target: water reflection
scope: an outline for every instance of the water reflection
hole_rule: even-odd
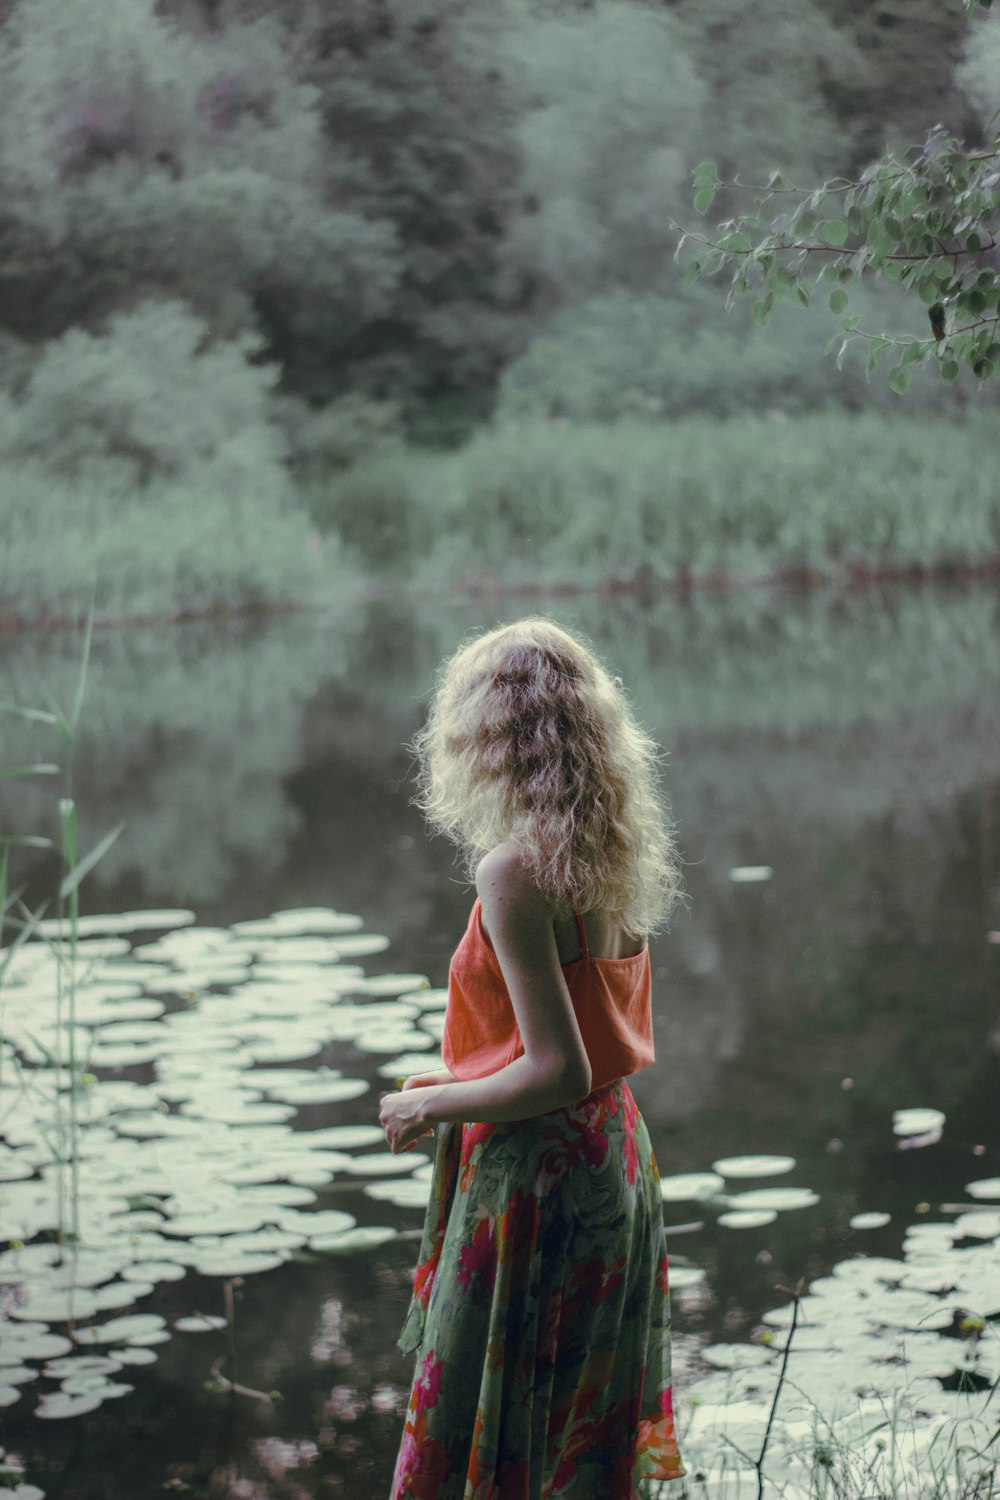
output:
[[[742,1343],[779,1296],[775,1283],[822,1276],[856,1253],[898,1258],[906,1225],[931,1229],[971,1182],[998,1174],[996,950],[984,938],[1000,925],[999,629],[995,590],[801,598],[756,593],[699,601],[544,600],[546,612],[588,633],[631,690],[638,713],[669,752],[665,779],[679,822],[691,904],[652,945],[658,1066],[633,1082],[664,1174],[708,1172],[721,1157],[791,1152],[797,1161],[793,1185],[814,1188],[820,1203],[733,1229],[704,1214],[705,1228],[672,1240],[676,1263],[707,1273],[678,1294],[681,1372],[705,1340]],[[200,929],[231,925],[287,908],[342,907],[389,941],[387,953],[359,958],[368,973],[404,969],[440,985],[473,897],[442,840],[429,839],[411,805],[405,741],[419,724],[437,662],[470,630],[534,610],[534,603],[413,605],[390,599],[355,618],[292,616],[269,623],[97,633],[73,779],[85,849],[123,817],[127,830],[82,887],[83,910],[191,906]],[[246,1406],[230,1421],[201,1387],[223,1345],[218,1330],[172,1338],[151,1370],[128,1370],[135,1393],[117,1402],[116,1423],[89,1428],[85,1467],[128,1500],[171,1486],[195,1494],[384,1494],[399,1425],[393,1406],[409,1375],[394,1348],[416,1247],[405,1239],[360,1262],[288,1263],[237,1288],[241,1358],[251,1387],[284,1392],[279,1408]],[[3,645],[3,696],[36,705],[41,682],[66,702],[75,680],[78,640],[56,635]],[[307,1107],[310,1127],[361,1127],[391,1055],[364,1057],[345,1037],[315,1062],[368,1082],[368,1096]],[[323,1210],[412,1231],[419,1210],[364,1194],[365,1181],[334,1177]],[[54,834],[54,786],[40,781],[0,786],[4,828]],[[940,1142],[900,1152],[893,1134],[894,1110],[935,1108],[946,1115]],[[43,726],[3,720],[3,763],[60,757]],[[29,851],[18,857],[33,900],[51,889],[51,863]],[[193,1310],[190,1276],[183,1289],[159,1284],[156,1308],[169,1320]],[[121,1422],[144,1434],[146,1460],[121,1467]],[[53,1475],[76,1441],[51,1422],[45,1437]],[[218,1315],[218,1281],[195,1282],[194,1303]],[[734,867],[769,865],[769,881],[734,882]],[[667,1223],[697,1219],[700,1205],[667,1203]],[[272,958],[268,984],[291,973]],[[152,1414],[160,1401],[173,1438]]]

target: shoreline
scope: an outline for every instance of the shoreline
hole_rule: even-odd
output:
[[[722,569],[699,575],[682,565],[671,575],[659,575],[644,564],[631,575],[610,575],[588,582],[565,580],[525,580],[507,583],[487,574],[457,579],[388,580],[377,575],[361,575],[357,583],[358,602],[368,603],[396,595],[422,601],[440,597],[443,589],[450,597],[472,599],[526,598],[539,596],[574,597],[591,593],[606,597],[641,597],[669,593],[683,597],[752,589],[786,590],[800,592],[825,589],[831,592],[858,592],[886,585],[918,585],[982,583],[1000,579],[1000,554],[978,563],[958,562],[870,564],[862,560],[839,562],[827,570],[810,566],[783,568],[767,574],[743,575]],[[164,613],[94,619],[94,628],[119,629],[157,625],[255,619],[328,610],[335,601],[331,599],[279,601],[169,611]],[[59,615],[46,611],[33,618],[0,609],[0,641],[79,628],[85,623],[86,614]]]

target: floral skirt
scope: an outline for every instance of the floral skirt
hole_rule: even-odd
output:
[[[642,1479],[669,1480],[684,1475],[673,1421],[668,1271],[658,1170],[647,1130],[627,1083],[618,1078],[576,1105],[513,1124],[438,1125],[432,1184],[411,1305],[398,1346],[418,1358],[390,1500],[631,1500]]]

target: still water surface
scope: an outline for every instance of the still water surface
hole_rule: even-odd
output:
[[[1000,947],[988,940],[1000,927],[1000,595],[988,588],[850,596],[756,594],[700,600],[543,599],[537,607],[588,635],[631,692],[638,715],[661,743],[690,902],[652,944],[657,1065],[632,1080],[664,1176],[709,1171],[716,1159],[759,1153],[794,1157],[790,1172],[728,1187],[808,1187],[818,1199],[757,1227],[726,1227],[716,1206],[680,1199],[665,1206],[673,1264],[706,1273],[675,1293],[678,1406],[708,1344],[749,1340],[765,1312],[787,1301],[786,1287],[860,1253],[897,1258],[909,1226],[946,1221],[968,1182],[1000,1173]],[[332,615],[97,633],[71,784],[80,809],[82,850],[123,818],[127,828],[81,889],[84,913],[188,907],[201,927],[223,927],[293,908],[326,907],[359,915],[365,932],[386,935],[386,951],[360,960],[367,974],[413,972],[440,988],[474,896],[443,840],[429,837],[413,807],[406,741],[420,723],[436,665],[468,631],[533,611],[536,605],[378,603],[350,619]],[[240,1382],[281,1396],[276,1405],[206,1393],[202,1385],[226,1344],[221,1332],[173,1336],[150,1365],[128,1371],[135,1393],[71,1421],[38,1423],[31,1392],[7,1410],[4,1442],[51,1497],[240,1496],[245,1500],[336,1495],[375,1500],[387,1493],[411,1366],[394,1347],[408,1298],[421,1211],[372,1201],[349,1179],[321,1191],[318,1207],[346,1207],[361,1223],[391,1224],[403,1235],[364,1255],[281,1265],[234,1288]],[[64,704],[72,697],[80,640],[59,636],[8,641],[2,649],[3,698],[40,705],[42,683]],[[305,1062],[369,1082],[367,1094],[334,1104],[303,1104],[295,1123],[310,1128],[375,1121],[385,1055],[340,1040]],[[5,829],[55,835],[55,780],[6,784],[0,804]],[[221,1279],[190,1273],[140,1304],[166,1317],[224,1312]],[[3,764],[61,758],[46,726],[4,722]],[[903,1108],[935,1108],[946,1116],[941,1140],[900,1150],[892,1115]],[[21,856],[32,905],[52,890],[55,867],[45,855]],[[889,1215],[880,1228],[851,1227],[860,1213]]]

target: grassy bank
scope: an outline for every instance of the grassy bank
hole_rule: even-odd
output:
[[[989,461],[994,425],[987,412],[966,420],[831,414],[788,419],[762,416],[732,419],[568,425],[543,421],[485,429],[459,451],[445,455],[401,449],[370,458],[312,492],[309,502],[318,526],[341,536],[363,566],[432,583],[447,580],[487,588],[538,583],[588,585],[634,580],[697,583],[793,577],[881,576],[935,569],[982,570],[1000,560],[1000,493]]]
[[[355,571],[342,555],[335,537],[319,538],[303,506],[295,509],[164,484],[133,494],[96,482],[72,484],[29,467],[0,469],[0,515],[4,531],[0,555],[0,629],[63,624],[83,620],[93,595],[97,622],[117,622],[234,614],[265,608],[312,603],[358,588]]]
[[[611,424],[540,421],[484,428],[463,447],[447,453],[385,440],[364,458],[291,496],[223,495],[164,481],[130,493],[117,484],[52,478],[39,467],[0,468],[0,628],[68,623],[83,618],[93,593],[99,622],[217,615],[357,597],[366,578],[377,587],[495,591],[668,583],[683,587],[784,580],[811,582],[948,573],[1000,573],[1000,490],[988,461],[993,435],[989,412],[965,420],[881,414],[651,421],[630,418]]]

